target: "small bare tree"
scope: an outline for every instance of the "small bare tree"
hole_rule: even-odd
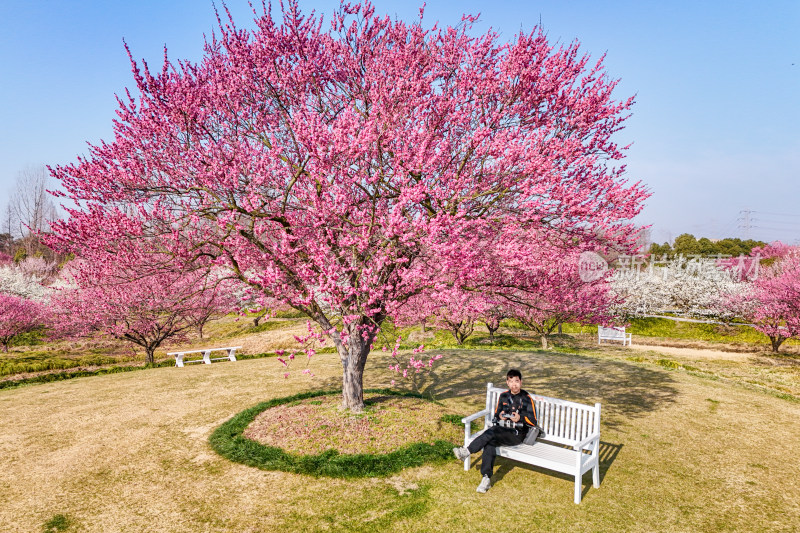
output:
[[[54,189],[58,186],[52,181],[48,170],[44,166],[26,168],[18,173],[16,185],[10,197],[4,222],[12,237],[21,239],[26,255],[30,256],[43,248],[39,240],[38,234],[50,231],[50,224],[58,219],[58,210],[47,189]]]

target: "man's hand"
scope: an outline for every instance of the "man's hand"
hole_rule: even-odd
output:
[[[511,414],[512,415],[507,417],[515,423],[517,423],[519,422],[521,417],[520,416],[519,412],[516,412],[516,411]]]

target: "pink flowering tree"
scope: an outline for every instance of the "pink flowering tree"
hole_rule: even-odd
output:
[[[85,262],[76,268],[70,285],[57,291],[52,299],[56,335],[79,337],[99,333],[104,333],[140,346],[145,351],[147,363],[154,363],[155,351],[167,340],[185,340],[190,330],[197,328],[215,314],[223,314],[229,310],[230,301],[227,290],[217,278],[205,271],[189,272],[170,272],[165,270],[144,274],[136,267],[125,268],[115,263],[107,263],[97,266]]]
[[[554,47],[540,30],[516,35],[510,43],[499,42],[495,32],[471,36],[474,17],[465,16],[457,27],[423,27],[422,18],[413,24],[376,15],[370,3],[343,4],[326,26],[314,15],[304,17],[295,1],[287,1],[282,17],[261,16],[252,32],[238,28],[232,20],[221,21],[200,62],[168,61],[156,72],[132,60],[137,93],[121,96],[113,140],[91,147],[87,157],[53,171],[75,206],[68,220],[53,225],[58,239],[80,248],[80,256],[88,259],[130,246],[142,233],[161,241],[160,253],[177,265],[206,261],[229,268],[243,283],[308,315],[334,344],[342,364],[343,406],[355,410],[363,409],[363,374],[370,348],[384,319],[401,303],[455,270],[470,273],[484,268],[482,258],[496,255],[499,262],[524,262],[536,247],[535,241],[508,240],[507,236],[534,232],[539,240],[628,251],[637,236],[630,220],[643,207],[644,186],[624,180],[623,150],[611,136],[621,130],[633,100],[612,97],[617,82],[604,75],[602,60],[592,64],[576,43]]]
[[[225,274],[216,269],[204,275],[209,277],[204,277],[202,273],[189,276],[189,280],[194,280],[196,292],[192,298],[194,309],[191,313],[193,324],[200,339],[204,339],[204,328],[209,321],[223,317],[228,313],[238,310],[237,302],[230,279],[224,278]]]
[[[406,326],[424,322],[431,324],[438,328],[449,331],[460,346],[473,333],[476,320],[482,315],[485,307],[485,297],[478,292],[466,290],[456,287],[450,286],[439,290],[425,291],[408,300],[404,305],[399,307],[394,317],[397,325]]]
[[[273,297],[266,296],[263,292],[256,291],[248,285],[240,283],[236,283],[234,293],[238,306],[239,313],[245,316],[248,314],[252,315],[253,324],[256,328],[264,318],[270,319],[275,316],[277,312],[292,310],[289,306],[283,302]]]
[[[775,243],[762,249],[754,249],[754,253],[763,258],[756,278],[748,285],[748,289],[743,293],[732,295],[729,300],[730,305],[746,320],[753,323],[755,327],[769,338],[773,352],[778,352],[783,342],[790,338],[800,338],[800,248],[787,246],[779,243]]]
[[[502,322],[502,320],[510,316],[508,309],[499,302],[495,302],[490,300],[488,304],[479,317],[488,330],[490,343],[494,343],[495,337],[494,337]]]
[[[508,313],[533,331],[540,337],[543,350],[548,348],[548,337],[564,322],[578,322],[586,324],[609,324],[615,321],[612,310],[617,301],[616,297],[609,291],[608,273],[593,279],[582,278],[579,273],[580,264],[578,251],[560,254],[556,249],[542,254],[540,263],[520,274],[523,279],[519,289],[508,292],[506,297]]]
[[[42,328],[47,320],[46,308],[37,302],[21,297],[8,294],[0,293],[0,343],[4,352],[8,352],[9,344],[21,335]]]

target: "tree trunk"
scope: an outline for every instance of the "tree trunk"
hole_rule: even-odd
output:
[[[488,330],[490,343],[494,343],[495,338],[494,337],[496,332],[500,326],[500,319],[496,322],[492,321],[493,322],[484,322]]]
[[[771,336],[769,337],[771,342],[773,352],[777,353],[779,352],[779,348],[781,345],[786,339],[781,336]]]
[[[464,338],[462,334],[461,328],[463,322],[454,323],[450,322],[446,322],[449,324],[451,332],[457,342],[458,345],[462,345]]]
[[[370,333],[366,337],[362,337],[357,328],[352,327],[346,342],[335,342],[342,364],[342,408],[358,413],[364,410],[364,367],[367,363],[370,347],[375,339],[375,333]]]
[[[146,363],[151,364],[155,363],[154,362],[154,354],[156,347],[152,346],[147,346],[146,348],[145,346],[146,356]]]
[[[342,408],[355,412],[362,412],[364,407],[363,384],[363,373],[371,342],[372,336],[368,337],[368,342],[358,335],[353,335],[338,349],[343,369],[343,377]]]
[[[547,349],[548,347],[547,335],[546,334],[542,334],[541,337],[541,341],[542,349]]]
[[[323,331],[328,331],[340,357],[343,369],[342,380],[342,407],[353,412],[362,412],[364,407],[363,382],[363,375],[366,362],[371,346],[378,332],[374,330],[362,336],[357,323],[351,323],[347,328],[347,341],[343,340],[341,335],[331,324],[325,315],[318,311],[306,312],[321,326]],[[372,317],[367,323],[375,327],[379,327],[387,316],[379,314]]]
[[[560,322],[558,325],[558,334],[561,335],[562,333],[562,325]]]
[[[422,320],[421,325],[421,330],[423,334],[426,333],[426,320]]]
[[[254,327],[258,327],[261,320],[266,316],[267,312],[266,309],[265,311],[260,314],[259,314],[253,318],[253,321]]]
[[[454,337],[459,345],[463,345],[463,342],[473,333],[474,327],[474,321],[471,319],[470,319],[457,322],[445,321]]]

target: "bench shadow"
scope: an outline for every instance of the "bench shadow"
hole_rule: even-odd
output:
[[[679,394],[675,381],[668,372],[623,362],[596,358],[577,354],[480,350],[438,350],[430,352],[444,355],[443,364],[424,375],[416,376],[411,387],[437,400],[458,398],[472,400],[476,411],[482,408],[485,398],[486,382],[493,382],[503,387],[508,368],[519,368],[523,375],[523,388],[529,392],[591,405],[596,402],[602,403],[601,419],[604,427],[614,427],[626,421],[663,408],[676,401]],[[373,364],[381,358],[373,358]]]
[[[529,471],[559,478],[574,483],[574,476],[535,466],[530,465],[499,456],[496,461],[497,469],[492,478],[492,483],[494,484],[500,481],[514,468],[521,468]],[[600,483],[602,487],[606,474],[616,459],[620,451],[624,445],[605,442],[601,441],[599,455],[600,477]],[[584,474],[582,486],[582,497],[586,495],[592,485],[591,470]],[[477,459],[471,463],[471,467],[480,468],[480,456],[476,455]]]

